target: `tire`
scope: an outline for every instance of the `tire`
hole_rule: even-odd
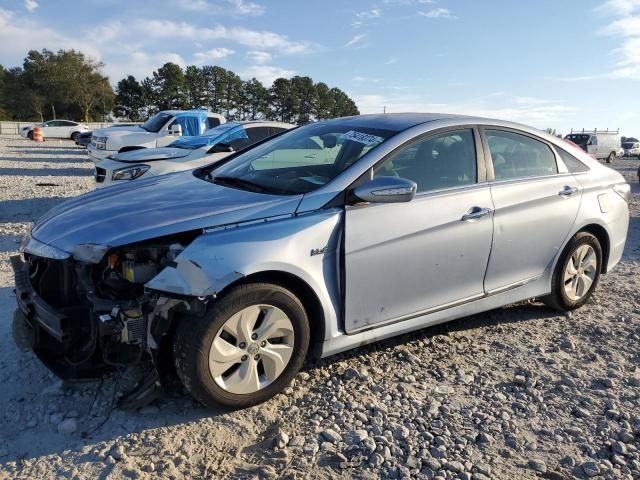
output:
[[[589,300],[597,286],[600,277],[602,266],[602,249],[599,241],[595,236],[587,232],[579,232],[571,239],[560,256],[552,277],[552,292],[542,300],[550,307],[560,311],[566,311],[579,308],[585,304]],[[571,298],[565,287],[565,277],[571,261],[575,267],[575,255],[579,255],[578,252],[582,247],[588,247],[592,250],[596,263],[593,269],[593,275],[592,282],[586,291],[581,292],[579,298]],[[585,275],[588,269],[584,269]],[[569,286],[572,279],[566,285]]]
[[[29,131],[27,135],[27,138],[31,140],[33,140],[33,131]]]
[[[611,152],[607,158],[606,159],[606,163],[610,164],[611,163],[612,163],[616,156],[614,152]]]
[[[173,341],[174,360],[178,376],[186,390],[199,402],[210,408],[221,407],[227,409],[245,408],[264,402],[277,394],[289,384],[303,364],[309,347],[310,329],[307,314],[300,300],[290,291],[278,285],[266,283],[254,283],[235,287],[223,297],[215,301],[203,316],[186,315],[179,319]],[[225,339],[224,349],[227,353],[229,345],[235,357],[241,348],[243,355],[241,359],[225,357],[226,363],[212,363],[211,365],[226,365],[218,368],[223,371],[229,363],[236,362],[223,373],[215,377],[210,364],[210,356],[222,350],[212,349],[213,341],[221,342],[221,335],[231,335],[225,332],[227,326],[234,323],[234,317],[243,319],[240,312],[254,312],[257,306],[261,306],[256,325],[264,318],[260,327],[264,327],[270,317],[265,316],[263,308],[283,313],[290,320],[292,337],[280,344],[280,348],[290,349],[290,357],[281,372],[268,380],[267,365],[273,357],[266,353],[279,340],[273,339],[259,343],[261,338],[249,344],[242,343],[240,336]],[[247,384],[240,380],[247,371],[256,372],[252,384],[263,379],[271,382],[255,391],[244,393],[229,391]],[[227,381],[231,384],[228,388],[223,383]],[[249,331],[258,332],[261,328],[256,328]],[[235,324],[240,325],[243,320],[237,320]],[[262,374],[259,373],[262,363]]]
[[[73,132],[71,135],[71,140],[75,141],[77,136],[78,136],[80,132]]]

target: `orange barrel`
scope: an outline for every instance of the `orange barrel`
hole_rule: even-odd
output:
[[[36,142],[42,142],[44,141],[42,131],[43,130],[39,127],[35,127],[33,130],[33,140]]]

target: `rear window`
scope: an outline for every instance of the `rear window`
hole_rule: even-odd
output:
[[[557,151],[562,160],[566,165],[569,172],[574,173],[588,171],[589,169],[585,164],[572,155],[565,151],[560,148],[557,148]]]
[[[583,145],[587,143],[589,141],[590,135],[586,134],[570,134],[565,137],[565,138],[579,145]]]

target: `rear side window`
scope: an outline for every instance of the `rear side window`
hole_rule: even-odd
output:
[[[496,180],[501,180],[552,175],[558,173],[555,156],[550,148],[544,143],[527,136],[505,131],[493,130],[487,130],[486,135],[492,159]]]
[[[585,164],[572,155],[565,151],[560,148],[557,148],[557,152],[569,171],[569,172],[574,173],[588,171],[589,169]]]
[[[247,128],[246,130],[249,137],[249,144],[253,144],[258,142],[268,137],[269,135],[269,127],[254,127],[252,128]]]
[[[220,125],[220,119],[215,117],[208,117],[207,122],[207,129],[210,129],[216,127]]]

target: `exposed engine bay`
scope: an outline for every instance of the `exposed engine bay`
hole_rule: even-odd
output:
[[[110,250],[98,264],[83,263],[72,258],[61,260],[46,258],[26,253],[23,260],[18,256],[11,258],[16,274],[16,288],[19,308],[14,319],[14,334],[17,343],[26,349],[32,349],[45,364],[60,377],[66,380],[94,380],[108,372],[149,361],[159,382],[167,372],[170,355],[159,355],[160,351],[170,347],[164,339],[171,331],[173,317],[177,312],[196,311],[204,309],[204,302],[192,297],[171,297],[145,288],[145,284],[165,268],[173,265],[176,258],[200,232],[193,232]]]

